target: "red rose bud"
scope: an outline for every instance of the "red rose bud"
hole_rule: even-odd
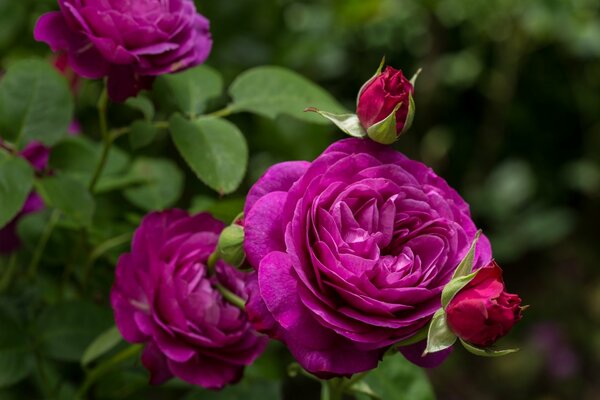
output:
[[[471,282],[458,292],[448,305],[446,309],[446,316],[448,325],[455,334],[465,341],[480,347],[489,347],[501,337],[507,334],[517,321],[521,319],[522,313],[521,300],[518,295],[506,293],[501,268],[493,261],[485,267],[481,268]]]
[[[405,77],[401,71],[388,66],[383,73],[379,73],[364,85],[358,96],[357,114],[361,124],[367,131],[368,136],[375,141],[384,144],[391,144],[403,133],[409,128],[412,123],[414,111],[414,103],[412,97],[414,90],[413,84]]]

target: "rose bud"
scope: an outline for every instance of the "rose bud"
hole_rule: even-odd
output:
[[[142,363],[150,372],[151,384],[159,384],[174,376],[187,382],[209,389],[217,389],[240,380],[245,366],[250,365],[264,350],[268,339],[253,330],[245,312],[225,300],[222,287],[246,301],[247,295],[247,283],[251,276],[221,261],[217,261],[213,273],[209,273],[207,265],[210,255],[214,252],[224,224],[205,213],[190,216],[182,209],[148,214],[134,234],[131,252],[122,255],[118,262],[115,281],[111,294],[111,302],[115,315],[116,324],[124,339],[130,342],[146,344],[142,356]]]
[[[479,347],[488,347],[508,333],[515,324],[522,316],[521,300],[518,295],[506,293],[501,268],[493,260],[491,263],[480,269],[474,278],[462,289],[455,295],[446,308],[446,315],[448,326],[457,336],[469,343]]]
[[[412,96],[414,92],[413,83],[405,77],[401,71],[388,66],[383,73],[378,73],[362,87],[358,95],[357,114],[360,122],[371,139],[382,144],[390,144],[396,141],[399,136],[410,128],[414,113],[414,102]]]
[[[37,41],[45,42],[56,52],[67,53],[68,63],[76,74],[89,79],[108,77],[108,94],[113,101],[123,101],[150,86],[155,76],[177,72],[203,63],[211,52],[212,42],[208,20],[197,12],[193,0],[86,0],[58,0],[60,11],[47,13],[41,16],[35,27],[34,36]]]

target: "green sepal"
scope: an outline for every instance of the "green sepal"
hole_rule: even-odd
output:
[[[384,400],[381,396],[375,392],[367,382],[362,380],[352,384],[348,389],[347,392],[351,394],[361,394],[366,396],[372,400]]]
[[[400,341],[394,344],[395,347],[401,347],[411,345],[426,339],[428,334],[429,327],[426,324],[426,326],[422,328],[418,331],[412,336],[406,339]]]
[[[233,223],[222,231],[218,241],[217,247],[220,258],[229,264],[238,267],[244,262],[245,256],[243,248],[244,234],[244,230],[242,226]]]
[[[481,229],[476,234],[472,243],[469,250],[463,259],[459,264],[456,269],[453,275],[453,279],[470,274],[472,272],[474,260],[474,256],[477,243],[481,234]]]
[[[402,105],[402,101],[396,105],[396,106],[392,112],[384,119],[368,128],[367,130],[367,134],[370,138],[376,142],[387,145],[392,144],[398,139],[398,135],[396,131],[396,114]]]
[[[332,122],[345,133],[353,137],[361,138],[365,137],[367,133],[361,124],[356,114],[335,114],[328,112],[320,110],[314,107],[305,108],[305,112],[313,112],[317,113]]]
[[[356,99],[357,106],[362,93],[370,83],[380,75],[381,75],[383,68],[385,64],[385,56],[383,56],[379,66],[375,74],[368,80],[362,85],[357,95],[357,101]]]
[[[414,99],[411,92],[410,94],[409,92],[409,107],[405,123],[402,130],[397,136],[399,136],[403,134],[408,131],[411,127],[413,123],[415,112],[415,104]]]
[[[504,349],[500,350],[492,348],[480,348],[472,345],[465,341],[460,338],[460,341],[466,350],[473,354],[478,356],[489,357],[498,357],[507,355],[519,351],[519,348],[513,349]]]
[[[422,68],[419,68],[413,76],[411,77],[410,82],[413,87],[415,86],[417,78],[418,78],[422,71]]]
[[[476,271],[471,274],[454,278],[444,287],[441,298],[442,304],[443,309],[445,309],[458,292],[464,288],[469,282],[473,280],[479,271]]]
[[[457,336],[452,332],[447,323],[444,309],[439,309],[434,315],[430,324],[427,339],[427,345],[422,355],[424,356],[430,353],[434,353],[450,347],[456,342]]]

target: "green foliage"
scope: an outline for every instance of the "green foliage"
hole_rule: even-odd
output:
[[[427,377],[424,371],[399,355],[387,357],[379,364],[378,368],[369,373],[364,379],[372,391],[378,395],[382,400],[393,399],[434,400],[435,396]],[[356,395],[357,400],[369,400],[368,396],[361,394]]]
[[[98,336],[85,350],[81,359],[82,366],[86,366],[109,351],[123,341],[122,337],[115,325]]]
[[[346,110],[327,92],[305,78],[289,70],[278,67],[270,66],[268,67],[258,67],[245,72],[234,81],[229,89],[233,101],[228,108],[234,112],[245,111],[256,113],[269,118],[274,118],[280,114],[286,114],[305,121],[315,123],[326,123],[316,115],[304,111],[308,106],[339,114]]]
[[[95,200],[83,183],[64,175],[57,175],[38,180],[36,183],[36,190],[42,197],[47,204],[60,210],[72,222],[79,226],[89,226],[92,222],[93,215],[95,210]]]
[[[69,124],[71,123],[73,111],[73,101],[66,80],[55,71],[47,62],[40,60],[25,60],[12,64],[0,82],[0,134],[4,139],[16,142],[17,144],[24,143],[28,140],[38,140],[48,145],[56,144],[67,133]]]
[[[160,76],[155,84],[155,92],[162,98],[168,99],[174,103],[177,110],[190,117],[195,117],[201,114],[205,111],[208,101],[221,95],[223,91],[223,82],[219,72],[212,68],[202,65],[176,74]]]
[[[0,204],[3,204],[0,208],[0,228],[7,224],[21,209],[33,185],[33,170],[26,161],[20,158],[11,156],[5,153],[0,150]]]
[[[110,310],[84,301],[73,301],[56,304],[45,309],[35,321],[35,329],[40,351],[46,356],[53,359],[62,361],[79,362],[83,356],[84,352],[96,337],[110,326],[112,322],[112,314]]]
[[[30,345],[23,329],[9,310],[0,303],[0,389],[14,384],[25,378],[31,371],[34,365],[34,360]]]
[[[132,177],[134,182],[139,182],[140,184],[127,189],[123,192],[125,197],[133,204],[147,211],[158,210],[163,210],[173,205],[180,198],[183,188],[183,174],[174,162],[168,159],[139,158],[134,161],[130,171],[130,175],[128,179]]]
[[[169,122],[173,140],[180,153],[190,167],[204,183],[221,194],[231,193],[238,188],[246,172],[248,157],[248,148],[243,135],[235,125],[225,120],[218,118],[200,118],[193,122],[189,122],[179,115],[174,115]]]

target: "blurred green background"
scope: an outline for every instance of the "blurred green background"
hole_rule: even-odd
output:
[[[423,70],[416,87],[416,116],[412,130],[395,145],[400,151],[431,166],[469,201],[475,218],[492,241],[495,257],[504,269],[509,291],[518,293],[531,308],[503,345],[521,347],[520,353],[499,359],[479,359],[458,348],[443,366],[429,373],[438,399],[585,399],[597,399],[600,392],[600,167],[600,3],[596,0],[422,0],[324,0],[316,1],[266,0],[197,2],[199,10],[211,20],[215,45],[208,64],[223,73],[227,82],[249,67],[267,64],[289,67],[326,88],[351,110],[359,86],[372,75],[384,54],[389,64],[411,75],[419,68]],[[284,116],[275,121],[249,115],[233,116],[251,145],[250,169],[243,189],[219,203],[224,210],[239,205],[244,192],[269,165],[286,159],[313,159],[328,145],[340,137],[333,127],[306,124]],[[3,68],[10,60],[33,54],[50,54],[45,46],[33,42],[31,32],[39,14],[56,6],[53,0],[0,0],[0,60]],[[88,101],[83,93],[77,114],[87,132],[95,133],[93,86]],[[189,179],[180,207],[200,207],[197,195],[206,189]],[[167,139],[144,151],[155,155],[176,154]]]

